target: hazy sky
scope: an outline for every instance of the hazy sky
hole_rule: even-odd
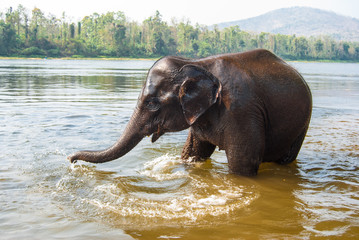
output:
[[[104,13],[110,11],[122,11],[131,20],[141,22],[150,16],[154,15],[155,11],[159,10],[164,20],[168,22],[174,17],[179,20],[186,19],[190,20],[192,24],[196,23],[209,25],[224,22],[238,20],[257,16],[272,10],[288,7],[297,6],[307,6],[332,11],[337,13],[343,15],[359,18],[359,0],[261,0],[248,0],[244,1],[240,0],[180,0],[176,1],[168,0],[0,0],[0,10],[3,12],[11,6],[16,9],[20,3],[29,10],[32,10],[35,6],[41,9],[45,14],[52,13],[58,16],[62,16],[62,12],[66,11],[66,14],[71,20],[76,21],[87,15],[90,15],[95,12],[100,13]]]

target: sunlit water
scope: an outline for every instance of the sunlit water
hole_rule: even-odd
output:
[[[303,75],[312,89],[314,105],[312,119],[309,131],[297,161],[290,165],[262,164],[258,176],[251,178],[239,177],[228,174],[227,161],[224,152],[217,151],[207,162],[194,164],[183,164],[180,159],[181,148],[186,139],[186,131],[164,135],[153,145],[147,137],[126,156],[118,160],[98,165],[81,162],[72,165],[66,160],[66,156],[80,149],[101,149],[110,146],[120,135],[130,117],[147,72],[154,61],[20,60],[0,60],[0,225],[1,239],[173,239],[355,239],[359,233],[359,64],[319,63],[292,63]]]

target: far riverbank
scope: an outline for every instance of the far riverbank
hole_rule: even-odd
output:
[[[31,57],[5,56],[0,56],[0,61],[1,59],[8,60],[14,59],[39,60],[109,60],[114,61],[119,60],[117,61],[123,60],[121,61],[130,60],[143,60],[154,61],[160,59],[161,57],[148,58],[124,57],[109,57],[105,56],[93,57],[43,57],[37,56]],[[326,63],[359,63],[358,61],[344,60],[328,60],[324,59],[320,60],[313,60],[297,59],[299,60],[282,59],[288,62],[306,62],[311,63],[315,62]]]

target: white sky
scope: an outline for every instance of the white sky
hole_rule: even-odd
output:
[[[170,22],[173,17],[179,20],[188,19],[193,24],[198,23],[208,25],[254,17],[272,10],[288,7],[297,6],[306,6],[335,12],[339,14],[357,18],[359,19],[359,0],[261,0],[198,0],[179,0],[175,1],[171,0],[0,0],[0,11],[5,12],[11,5],[15,10],[20,3],[30,11],[36,6],[42,10],[46,16],[50,13],[54,14],[59,17],[62,16],[62,12],[66,12],[66,15],[73,21],[81,20],[85,16],[90,15],[95,12],[100,13],[105,13],[109,11],[123,11],[128,19],[140,22],[155,14],[155,10],[159,10],[164,20]]]

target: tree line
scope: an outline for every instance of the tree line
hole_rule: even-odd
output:
[[[47,15],[37,7],[30,12],[20,4],[17,9],[9,8],[4,12],[0,12],[0,56],[53,57],[158,57],[166,55],[175,55],[187,57],[205,57],[211,55],[223,53],[239,52],[259,48],[264,48],[270,50],[285,59],[292,60],[342,60],[359,61],[359,42],[337,41],[328,36],[308,37],[267,33],[263,32],[259,34],[243,31],[237,25],[220,30],[216,27],[210,28],[199,24],[193,25],[187,20],[179,21],[174,20],[169,24],[163,20],[161,15],[157,10],[154,15],[149,17],[141,23],[129,21],[123,12],[108,12],[104,14],[94,13],[78,22],[71,22],[64,12],[60,18],[51,13]]]

